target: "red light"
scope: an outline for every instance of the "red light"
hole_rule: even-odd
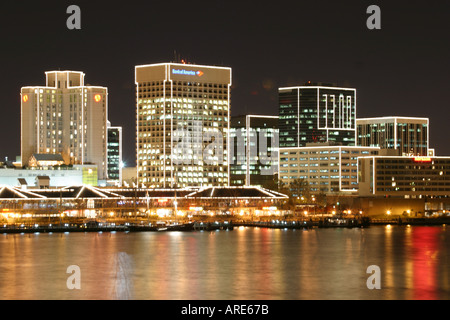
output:
[[[101,100],[101,95],[100,94],[96,94],[94,97],[94,99],[96,102],[100,102]]]
[[[430,162],[432,161],[431,157],[425,157],[421,156],[423,157],[414,157],[414,162]]]
[[[24,95],[23,98],[23,102],[27,102],[28,100],[28,95]]]

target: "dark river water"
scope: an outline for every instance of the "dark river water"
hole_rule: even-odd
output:
[[[0,234],[0,300],[17,299],[56,299],[77,300],[81,299],[188,300],[238,300],[371,299],[383,300],[450,299],[450,228],[445,226],[434,227],[416,226],[376,226],[371,228],[291,230],[248,228],[242,227],[227,231],[108,233]]]

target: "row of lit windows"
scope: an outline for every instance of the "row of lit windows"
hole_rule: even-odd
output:
[[[151,82],[139,82],[139,86],[164,86],[164,82],[169,88],[171,83],[175,86],[195,86],[199,87],[204,86],[202,87],[221,88],[227,88],[228,84],[209,83],[203,82],[198,82],[178,81],[171,81],[173,82],[165,81],[155,81]]]
[[[337,150],[333,150],[327,151],[329,150],[324,150],[322,151],[292,151],[288,152],[286,151],[280,152],[280,155],[288,155],[288,154],[293,155],[297,155],[318,154],[339,154],[340,152],[343,154],[350,154],[348,153],[355,154],[378,154],[378,151],[371,151],[363,150],[365,151],[351,150],[340,150],[342,151]]]

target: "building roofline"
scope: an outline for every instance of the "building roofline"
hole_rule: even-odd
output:
[[[351,90],[356,91],[356,88],[346,88],[342,87],[324,86],[319,86],[313,85],[315,86],[299,86],[285,87],[281,87],[278,89],[279,91],[283,90],[302,89],[314,89],[321,88],[330,89],[347,90]]]
[[[214,66],[208,65],[190,64],[176,63],[170,62],[166,62],[165,63],[145,64],[141,65],[137,65],[135,66],[135,70],[138,68],[149,67],[156,66],[169,65],[184,66],[193,67],[210,68],[219,69],[230,70],[230,72],[232,68],[230,67]]]
[[[337,145],[333,146],[315,146],[295,147],[280,147],[279,150],[291,150],[295,149],[298,150],[302,149],[306,149],[333,148],[345,148],[364,149],[368,149],[381,150],[381,148],[380,147],[360,146],[344,146],[340,145],[336,146]]]
[[[384,117],[379,117],[361,118],[356,118],[356,121],[367,121],[376,120],[399,119],[419,120],[429,120],[429,118],[421,117],[417,117],[399,116],[382,116]]]

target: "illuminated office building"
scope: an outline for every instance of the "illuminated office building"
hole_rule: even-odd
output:
[[[362,196],[384,196],[410,198],[435,197],[449,197],[450,193],[450,157],[406,156],[371,156],[359,158],[359,194]]]
[[[357,143],[361,146],[373,146],[385,149],[392,149],[397,150],[398,155],[417,155],[428,156],[429,142],[429,118],[405,117],[375,117],[371,118],[356,119],[357,129]]]
[[[107,88],[98,86],[85,86],[84,81],[85,73],[76,71],[51,71],[46,73],[46,86],[27,86],[21,88],[21,157],[22,165],[26,166],[33,154],[61,154],[66,164],[95,164],[98,168],[98,179],[103,180],[107,178],[107,116],[108,112],[107,93]]]
[[[348,88],[341,88],[330,85],[314,84],[308,83],[303,86],[279,88],[279,117],[280,147],[302,147],[309,143],[322,143],[327,142],[338,143],[342,145],[356,146],[356,124],[355,120],[356,112],[356,89]]]
[[[358,188],[358,158],[364,156],[379,155],[381,150],[377,147],[340,146],[327,143],[321,144],[320,143],[309,144],[305,147],[279,148],[280,160],[280,171],[279,178],[281,182],[289,186],[298,179],[305,181],[308,185],[309,191],[313,194],[323,193],[326,194],[337,194],[342,193],[349,194],[357,192]]]
[[[114,126],[110,126],[108,121],[108,139],[107,146],[108,168],[108,180],[116,183],[114,184],[119,184],[122,179],[122,127]]]
[[[137,178],[139,186],[177,188],[192,186],[229,186],[228,144],[230,123],[230,102],[231,68],[177,63],[159,63],[161,64],[140,65],[135,67],[135,79],[137,94]]]
[[[264,186],[268,183],[274,180],[274,175],[278,173],[278,116],[254,115],[244,115],[231,117],[230,142],[230,185]]]

